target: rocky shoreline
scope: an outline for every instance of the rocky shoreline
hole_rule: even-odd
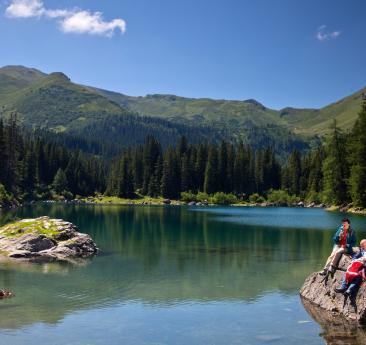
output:
[[[45,216],[33,219],[25,219],[8,224],[0,228],[0,255],[2,258],[33,261],[71,261],[74,259],[90,257],[98,253],[99,249],[89,235],[78,232],[78,228],[72,223],[59,219],[53,219]]]
[[[349,256],[343,255],[339,265],[339,269],[335,273],[333,277],[330,276],[326,278],[317,272],[310,274],[304,283],[300,291],[301,297],[313,305],[325,310],[335,315],[340,315],[353,322],[362,324],[366,324],[366,284],[362,284],[356,296],[351,298],[348,297],[340,293],[335,293],[334,288],[339,287],[342,279],[348,266],[351,262],[351,258]]]
[[[189,202],[178,200],[163,199],[158,201],[152,200],[144,201],[146,200],[132,199],[121,199],[121,201],[104,201],[94,197],[90,197],[83,199],[61,200],[44,200],[24,202],[23,204],[15,203],[9,206],[0,205],[0,211],[15,209],[22,206],[31,205],[38,203],[56,204],[103,205],[117,205],[140,206],[159,206],[163,205],[184,206],[221,206],[218,204],[213,204],[206,201],[198,202],[193,201]],[[361,215],[366,215],[366,209],[355,207],[351,204],[339,206],[333,205],[328,205],[323,203],[307,202],[301,201],[297,203],[265,202],[258,203],[242,202],[228,205],[226,206],[241,207],[282,207],[305,208],[324,208],[326,211],[347,213]]]

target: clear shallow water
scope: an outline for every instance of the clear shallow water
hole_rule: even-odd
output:
[[[150,207],[59,205],[31,205],[0,216],[0,223],[4,223],[13,217],[32,217],[44,215],[68,220],[77,224],[82,232],[89,233],[103,251],[101,255],[75,266],[60,264],[0,264],[0,287],[7,287],[16,293],[16,298],[0,301],[0,344],[255,344],[321,344],[325,342],[321,334],[324,330],[305,311],[298,296],[298,291],[307,275],[314,270],[320,269],[330,251],[332,235],[343,215],[316,209],[208,207]],[[353,216],[351,220],[359,236],[366,236],[366,218]]]

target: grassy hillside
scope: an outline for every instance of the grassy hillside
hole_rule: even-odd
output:
[[[98,89],[93,90],[115,102],[127,108],[147,116],[163,117],[174,121],[204,123],[216,127],[225,128],[235,135],[243,134],[255,128],[275,128],[278,133],[286,136],[285,127],[292,135],[299,134],[308,138],[317,135],[321,136],[327,133],[334,118],[338,124],[347,130],[352,128],[360,110],[362,93],[366,91],[366,87],[351,95],[321,109],[298,109],[289,107],[278,111],[267,108],[254,100],[238,101],[187,98],[170,95],[148,95],[144,97],[133,97],[109,91]]]
[[[27,74],[24,70],[17,67],[7,67],[0,70],[0,82],[0,114],[5,118],[15,111],[21,123],[28,128],[46,129],[58,133],[66,134],[61,138],[71,146],[76,143],[81,147],[96,153],[101,152],[115,153],[123,146],[135,145],[143,143],[147,135],[153,135],[165,145],[177,142],[180,137],[184,134],[192,143],[204,140],[219,140],[224,138],[223,130],[217,130],[204,126],[175,124],[163,119],[142,117],[122,107],[116,103],[85,87],[72,83],[67,76],[61,73],[52,73],[48,75],[37,73],[32,70]]]
[[[148,95],[144,97],[133,97],[110,91],[74,84],[62,73],[45,74],[37,70],[19,66],[0,67],[0,114],[7,116],[12,112],[17,112],[24,125],[33,128],[37,127],[49,129],[56,132],[79,136],[85,139],[119,145],[131,145],[141,141],[146,135],[150,134],[160,137],[161,141],[167,144],[175,142],[178,137],[183,134],[188,136],[190,140],[195,142],[207,139],[216,141],[226,138],[241,140],[255,147],[273,145],[278,153],[286,153],[294,148],[305,149],[319,135],[325,134],[333,118],[337,119],[338,123],[345,128],[351,128],[357,117],[361,101],[361,95],[366,89],[360,91],[335,103],[321,109],[301,109],[287,108],[277,111],[266,107],[254,100],[246,100],[242,101],[186,98],[173,95]]]
[[[7,66],[0,69],[0,97],[5,97],[10,94],[21,89],[26,87],[36,82],[41,80],[46,75],[41,72],[37,70],[33,69],[26,68],[21,66]]]
[[[157,94],[144,97],[133,97],[104,90],[98,89],[93,90],[121,105],[130,109],[142,115],[156,117],[161,117],[176,121],[189,121],[202,123],[206,123],[211,125],[230,128],[239,126],[243,128],[248,128],[272,125],[286,125],[286,121],[279,117],[277,111],[265,107],[255,100],[238,101],[226,100],[217,100],[205,98],[188,98],[171,95],[163,95]]]
[[[329,128],[332,123],[333,119],[337,119],[337,124],[346,130],[351,129],[355,122],[361,108],[362,94],[366,92],[366,88],[364,88],[351,95],[320,109],[301,109],[287,108],[280,111],[281,116],[295,132],[299,133],[310,134],[315,133],[321,135],[326,134]]]

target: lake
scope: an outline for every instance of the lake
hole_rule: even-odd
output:
[[[101,250],[101,254],[90,260],[85,260],[76,265],[55,263],[41,264],[0,264],[0,287],[10,289],[16,294],[15,298],[0,301],[0,344],[67,344],[71,345],[90,344],[272,344],[324,344],[331,334],[312,319],[302,305],[298,292],[308,273],[321,269],[331,249],[331,237],[344,215],[317,209],[280,208],[148,206],[114,206],[47,204],[36,204],[0,215],[1,225],[13,218],[36,217],[46,215],[71,221],[83,232],[90,234]],[[359,238],[366,237],[366,217],[349,216]]]

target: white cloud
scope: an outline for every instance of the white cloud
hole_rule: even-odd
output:
[[[124,33],[126,29],[126,25],[124,20],[120,19],[115,19],[108,22],[104,21],[101,12],[90,13],[89,11],[79,11],[65,17],[60,23],[62,31],[66,33],[74,32],[75,33],[87,33],[94,34],[112,36],[115,30],[120,30],[121,33]]]
[[[110,37],[117,31],[123,34],[126,30],[126,22],[120,18],[109,21],[104,21],[102,12],[91,12],[87,10],[73,9],[74,10],[64,9],[46,9],[43,2],[40,0],[12,0],[10,4],[6,9],[5,13],[8,18],[19,18],[44,17],[52,19],[56,19],[57,17],[62,32],[67,33],[102,35]]]
[[[316,36],[316,37],[320,42],[332,39],[336,39],[337,37],[341,35],[341,31],[335,31],[327,32],[326,29],[326,25],[322,25],[317,29]]]
[[[10,5],[6,8],[6,15],[11,18],[22,18],[37,17],[41,16],[44,12],[44,9],[42,1],[38,0],[13,0]]]

